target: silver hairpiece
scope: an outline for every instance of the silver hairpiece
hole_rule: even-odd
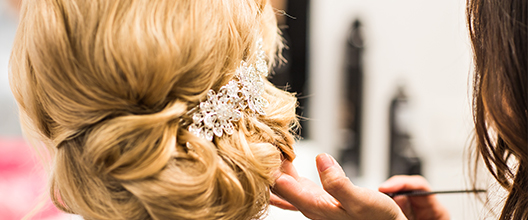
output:
[[[264,84],[263,77],[268,77],[268,67],[265,58],[265,54],[262,48],[262,39],[257,40],[257,59],[254,65],[246,62],[242,61],[236,72],[236,77],[225,85],[221,87],[217,94],[214,90],[209,90],[207,94],[207,100],[203,101],[196,107],[191,110],[188,114],[192,114],[192,122],[188,129],[190,132],[199,137],[212,141],[214,135],[220,137],[224,134],[232,135],[235,129],[233,123],[239,121],[243,116],[243,111],[246,111],[253,115],[266,115],[264,109],[269,105],[268,101],[261,96],[264,89]]]

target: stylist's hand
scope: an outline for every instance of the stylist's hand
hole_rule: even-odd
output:
[[[365,219],[386,220],[396,220],[406,219],[404,215],[396,203],[388,196],[379,192],[355,186],[346,176],[342,169],[332,157],[326,154],[321,154],[316,157],[319,174],[324,190],[311,181],[298,175],[291,162],[287,161],[283,161],[283,173],[276,181],[276,183],[272,190],[276,195],[272,195],[271,199],[271,203],[281,208],[301,211],[307,217],[311,219],[332,220],[348,219],[361,220]]]
[[[447,210],[437,199],[435,195],[431,195],[427,196],[415,196],[411,197],[403,196],[397,196],[393,198],[403,211],[407,218],[411,220],[449,220],[450,218]],[[379,191],[385,193],[392,193],[402,191],[411,191],[413,190],[430,191],[429,185],[423,177],[419,176],[393,176],[379,187]]]

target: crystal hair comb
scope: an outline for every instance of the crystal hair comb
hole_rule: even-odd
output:
[[[253,115],[266,115],[264,109],[270,104],[261,95],[264,90],[264,84],[263,77],[268,77],[268,67],[265,58],[265,54],[262,48],[262,39],[257,40],[257,52],[256,50],[257,59],[254,64],[249,64],[243,60],[237,69],[235,78],[220,88],[218,92],[211,90],[208,91],[206,100],[201,101],[199,105],[189,111],[188,114],[192,116],[192,122],[188,128],[191,133],[207,140],[212,141],[214,135],[220,138],[223,134],[232,135],[235,129],[233,123],[239,121],[243,116],[244,111],[248,112]]]

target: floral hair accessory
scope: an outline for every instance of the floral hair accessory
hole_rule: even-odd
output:
[[[262,48],[262,39],[257,40],[257,61],[253,64],[249,64],[243,60],[237,69],[235,78],[220,88],[217,93],[210,89],[207,94],[207,99],[203,101],[197,106],[190,110],[188,114],[192,115],[192,122],[188,128],[191,133],[207,140],[212,141],[214,135],[221,137],[223,134],[232,135],[235,129],[233,123],[239,121],[243,116],[244,111],[248,112],[253,115],[266,115],[264,109],[270,104],[261,95],[264,90],[264,84],[263,77],[268,77],[268,67],[265,58],[265,54]]]

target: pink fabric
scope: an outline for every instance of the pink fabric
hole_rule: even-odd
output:
[[[31,211],[40,201],[40,196],[44,194],[46,199],[46,206],[36,215],[31,219],[54,219],[62,216],[59,210],[52,205],[46,190],[46,175],[39,160],[34,151],[22,138],[0,138],[0,220],[19,220]]]

